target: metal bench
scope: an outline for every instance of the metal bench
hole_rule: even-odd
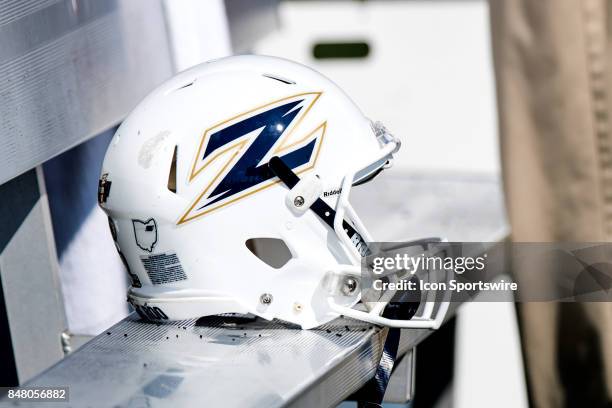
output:
[[[315,330],[305,331],[280,323],[234,316],[221,316],[168,324],[145,323],[134,314],[95,338],[47,371],[28,382],[24,386],[70,386],[70,406],[149,406],[187,406],[195,401],[202,406],[251,407],[300,406],[333,406],[360,388],[372,376],[379,361],[386,330],[348,319],[338,319],[330,324]],[[389,177],[376,184],[376,189],[388,192],[387,207],[364,206],[366,223],[384,213],[394,228],[385,227],[390,235],[406,234],[431,235],[446,230],[451,241],[494,241],[504,237],[505,226],[498,183],[493,178],[455,177],[413,177]],[[402,330],[400,354],[411,351],[431,333],[426,330]],[[412,359],[410,354],[396,371],[402,377],[400,390],[390,390],[391,394],[410,394]],[[374,193],[369,189],[355,189],[356,203],[363,203]]]

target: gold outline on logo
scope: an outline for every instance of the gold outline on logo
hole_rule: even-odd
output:
[[[296,171],[296,175],[313,168],[317,161],[326,131],[327,121],[323,122],[312,131],[302,138],[285,146],[286,142],[307,115],[312,107],[318,100],[323,92],[306,92],[284,97],[246,111],[218,123],[206,129],[203,134],[191,168],[188,183],[191,183],[197,176],[203,170],[220,156],[234,149],[235,151],[204,189],[183,214],[177,223],[179,225],[197,218],[247,197],[272,186],[280,182],[278,179],[271,181],[256,189],[245,193],[231,200],[222,203],[198,214],[188,217],[193,209],[227,169],[237,158],[249,141],[244,139],[234,143],[209,157],[197,170],[198,159],[201,155],[205,142],[212,131],[226,124],[242,117],[263,109],[269,106],[277,104],[283,101],[309,95],[315,95],[298,119],[288,132],[284,135],[279,145],[274,149],[273,154],[278,153],[307,141],[317,132],[321,132],[321,137],[317,144],[314,160],[301,166],[307,166]]]

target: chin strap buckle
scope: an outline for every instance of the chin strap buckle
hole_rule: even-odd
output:
[[[268,164],[270,171],[274,174],[290,189],[296,187],[301,180],[283,160],[276,156],[275,156],[270,159]],[[305,197],[303,207],[309,208],[326,224],[333,230],[334,228],[334,220],[336,216],[336,211],[324,201],[318,197],[307,207]],[[361,238],[353,226],[343,219],[342,222],[342,226],[348,236],[353,237],[357,242],[357,236],[361,241]],[[365,247],[367,250],[367,245]]]
[[[308,175],[308,176],[301,178],[294,187],[290,189],[286,196],[286,203],[292,211],[298,214],[302,214],[308,210],[321,195],[323,191],[323,186],[319,177],[314,175]]]

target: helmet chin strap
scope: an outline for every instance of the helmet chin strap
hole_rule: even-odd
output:
[[[401,329],[396,327],[389,327],[383,348],[383,352],[374,377],[364,386],[359,394],[358,407],[382,407],[382,402],[397,356],[400,338]],[[410,320],[416,313],[420,302],[409,301],[406,292],[398,291],[391,301],[386,306],[383,312],[383,318],[388,319]],[[285,162],[277,156],[270,158],[268,165],[271,171],[291,190],[301,180]],[[317,198],[309,208],[333,230],[336,211],[320,198]],[[363,243],[364,252],[362,256],[370,255],[371,251],[353,226],[343,219],[342,226],[350,238],[354,241],[358,236],[359,243]]]
[[[390,327],[388,331],[383,347],[382,354],[377,368],[374,377],[367,382],[357,394],[358,404],[358,408],[375,408],[382,407],[382,403],[397,357],[401,332],[401,329]],[[392,300],[386,307],[383,313],[384,318],[409,320],[417,313],[419,303],[410,300],[415,295],[404,291],[398,291]]]

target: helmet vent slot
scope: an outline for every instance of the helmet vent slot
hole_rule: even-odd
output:
[[[283,77],[271,74],[266,73],[261,75],[264,76],[264,77],[278,81],[288,85],[294,85],[297,83],[296,82],[286,78],[283,78]]]
[[[195,84],[196,78],[189,82],[187,82],[181,85],[174,88],[169,89],[164,92],[164,95],[168,95],[170,94],[189,87]]]
[[[181,86],[175,89],[175,91],[176,91],[192,86],[195,82],[195,80],[192,81]]]
[[[293,258],[293,255],[283,240],[276,238],[251,238],[246,241],[245,245],[253,255],[254,255],[263,262],[275,269],[280,269]]]
[[[168,177],[167,186],[168,190],[174,193],[176,193],[177,189],[176,188],[177,183],[176,180],[177,158],[177,154],[178,146],[175,146],[171,164]]]

